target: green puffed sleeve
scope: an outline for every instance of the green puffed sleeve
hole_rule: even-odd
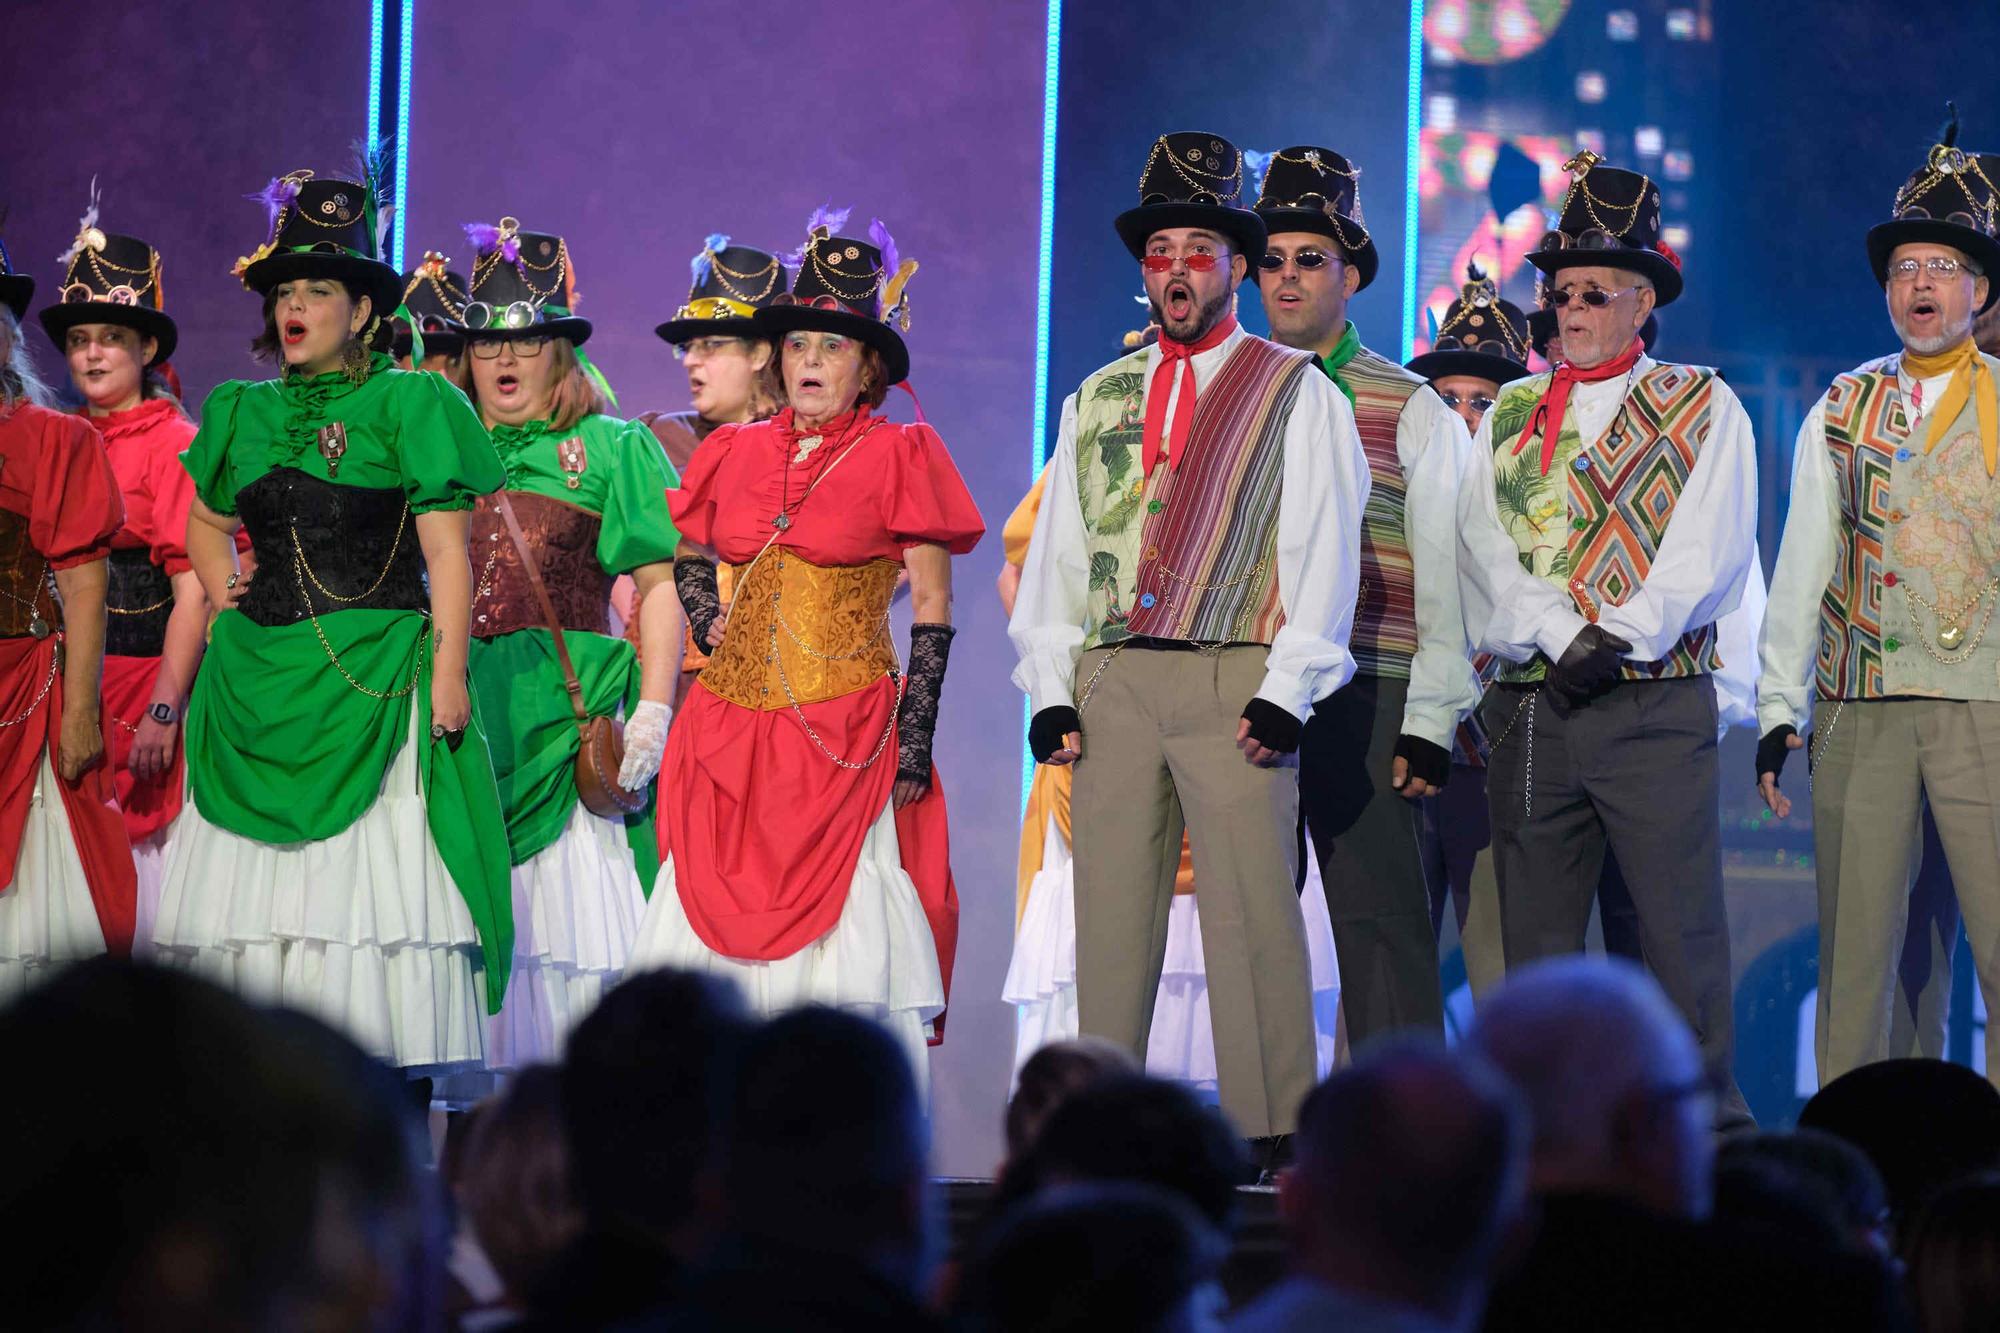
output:
[[[472,509],[477,496],[493,493],[505,484],[506,473],[486,431],[464,393],[440,376],[426,372],[390,371],[395,378],[398,457],[404,488],[413,513]]]
[[[678,479],[656,438],[642,423],[605,420],[616,457],[603,512],[597,553],[600,564],[608,573],[622,574],[646,564],[672,561],[679,543],[679,535],[671,518],[665,498],[666,489],[678,485]]]
[[[230,464],[230,449],[236,433],[239,402],[249,383],[242,380],[221,383],[209,393],[201,408],[199,429],[188,447],[180,456],[182,465],[192,479],[197,496],[218,515],[232,516],[236,513],[235,496],[238,489]]]

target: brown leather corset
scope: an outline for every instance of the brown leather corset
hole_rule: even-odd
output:
[[[602,517],[578,506],[532,493],[506,492],[564,630],[610,634],[609,601],[613,579],[598,563],[597,549]],[[472,517],[472,558],[479,577],[475,585],[471,631],[475,637],[488,638],[524,629],[548,627],[519,552],[490,496],[478,498]]]
[[[775,545],[750,567],[737,587],[724,639],[699,677],[708,691],[744,707],[769,710],[821,702],[861,689],[897,668],[886,618],[901,566],[879,559],[860,566],[817,566]]]
[[[0,509],[0,637],[45,636],[62,625],[60,610],[50,590],[48,561],[31,543],[29,520],[11,511]]]

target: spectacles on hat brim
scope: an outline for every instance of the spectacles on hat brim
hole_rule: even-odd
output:
[[[1474,352],[1498,357],[1511,361],[1519,361],[1519,352],[1500,339],[1467,340],[1453,334],[1440,334],[1431,347],[1434,352]]]
[[[1540,239],[1535,248],[1536,252],[1545,253],[1573,250],[1590,251],[1627,250],[1636,248],[1603,228],[1591,227],[1572,236],[1558,229],[1547,231]]]
[[[140,303],[137,291],[128,285],[117,285],[102,293],[98,292],[85,283],[77,282],[66,285],[59,291],[58,304],[75,304],[98,303],[137,307]]]
[[[1939,217],[1919,205],[1911,205],[1898,211],[1895,221],[1912,221],[1916,220],[1939,221],[1960,226],[1986,234],[1991,234],[1991,228],[1979,220],[1969,211],[1955,210]]]
[[[1228,206],[1228,201],[1213,192],[1205,191],[1197,191],[1182,197],[1173,197],[1161,192],[1152,192],[1142,196],[1141,206],[1153,206],[1178,203],[1211,206]]]
[[[472,301],[467,304],[464,311],[464,323],[470,330],[511,331],[530,328],[538,322],[538,309],[529,301],[517,300],[498,308],[485,301]]]

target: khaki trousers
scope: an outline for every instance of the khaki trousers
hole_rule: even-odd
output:
[[[1191,844],[1222,1107],[1246,1137],[1289,1133],[1317,1074],[1308,956],[1296,889],[1298,800],[1296,767],[1252,767],[1234,745],[1238,719],[1262,682],[1267,648],[1242,645],[1215,653],[1135,648],[1122,651],[1101,672],[1108,650],[1084,653],[1076,677],[1091,686],[1083,712],[1083,756],[1076,765],[1072,810],[1079,1031],[1112,1040],[1143,1059],[1165,955],[1170,910],[1184,830]]]
[[[1817,1057],[1822,1084],[1857,1066],[1907,1052],[1890,1044],[1900,962],[1906,948],[1912,874],[1917,861],[1922,811],[1929,806],[1954,885],[1989,1013],[2000,1007],[2000,703],[1902,699],[1822,703],[1811,750],[1820,933]],[[1988,1023],[1985,1042],[1989,1077],[2000,1078],[2000,1023]]]

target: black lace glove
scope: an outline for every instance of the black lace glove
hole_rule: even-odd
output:
[[[1548,669],[1547,681],[1551,689],[1571,703],[1584,702],[1610,687],[1618,678],[1623,654],[1631,650],[1631,644],[1593,624],[1587,624],[1576,636],[1557,662]]]
[[[898,716],[898,779],[929,785],[932,772],[932,746],[950,644],[956,630],[948,624],[913,624],[904,692]]]
[[[1442,788],[1447,784],[1451,765],[1451,751],[1423,738],[1408,734],[1403,734],[1398,737],[1392,756],[1403,758],[1408,764],[1408,778],[1422,780],[1433,788]]]
[[[1249,737],[1266,748],[1280,754],[1292,754],[1298,749],[1303,723],[1284,708],[1263,698],[1253,698],[1243,711],[1242,717],[1250,723]]]
[[[1039,711],[1031,719],[1028,742],[1032,757],[1039,764],[1045,764],[1056,751],[1064,748],[1065,740],[1068,735],[1081,732],[1080,715],[1074,707],[1065,705],[1046,708]]]
[[[1797,733],[1793,726],[1786,724],[1774,728],[1761,738],[1757,748],[1755,762],[1757,783],[1761,785],[1762,776],[1767,772],[1773,774],[1773,786],[1779,785],[1777,780],[1791,751],[1787,740]]]
[[[707,560],[691,556],[676,559],[674,563],[674,578],[679,599],[689,624],[695,648],[705,654],[711,649],[706,636],[723,611],[718,589],[716,567]]]

